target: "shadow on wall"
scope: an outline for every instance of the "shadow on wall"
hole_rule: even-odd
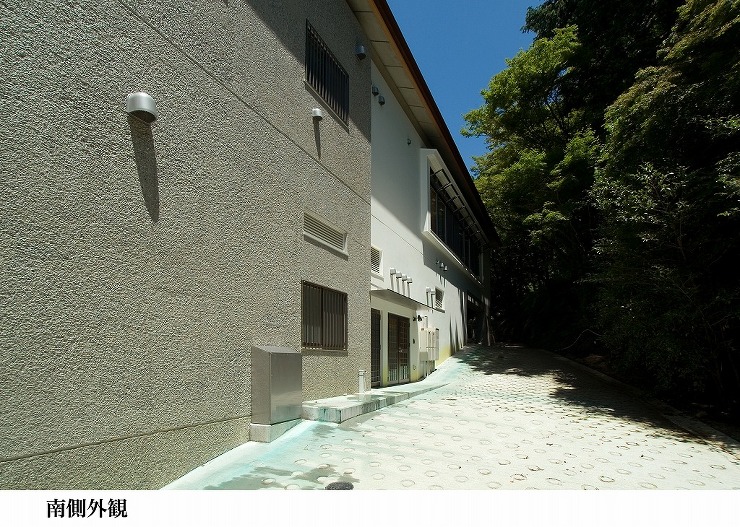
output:
[[[355,18],[348,3],[342,2],[338,3],[328,2],[296,2],[291,7],[289,2],[278,2],[274,0],[249,0],[246,4],[272,31],[274,36],[278,38],[285,48],[294,56],[298,63],[303,64],[305,59],[305,22],[308,18],[317,30],[331,46],[332,39],[330,35],[335,15],[345,13],[347,22]],[[370,110],[368,104],[366,112],[353,112],[351,119],[355,129],[370,142]],[[352,80],[353,62],[361,60],[354,55],[354,43],[347,49],[338,48],[332,49],[341,64],[350,70],[350,75]],[[352,31],[356,38],[366,38],[358,24]],[[221,0],[227,8],[234,3],[227,0]],[[238,1],[233,9],[241,9]],[[367,81],[369,82],[369,66],[367,66]],[[351,91],[359,85],[355,84],[350,87]],[[350,104],[363,99],[352,99]],[[364,101],[370,101],[368,96]],[[367,88],[369,93],[369,83]]]
[[[321,148],[321,140],[319,123],[321,119],[315,118],[313,119],[314,135],[317,151],[317,155],[320,160],[321,158],[322,151]]]
[[[156,156],[151,126],[130,114],[128,118],[138,176],[145,205],[152,222],[156,223],[159,219],[160,205]]]
[[[458,328],[456,325],[454,331],[454,337],[453,334],[453,324],[452,319],[450,319],[449,328],[450,345],[451,349],[451,355],[454,355],[458,353],[462,347],[459,338]]]

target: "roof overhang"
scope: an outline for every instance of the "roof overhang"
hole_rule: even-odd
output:
[[[346,0],[357,18],[370,41],[374,61],[394,91],[396,96],[428,148],[437,149],[447,165],[472,212],[485,231],[484,236],[491,244],[498,245],[500,241],[490,218],[466,166],[417,64],[388,5],[386,0]]]
[[[429,309],[432,307],[427,305],[389,289],[374,289],[370,291],[371,297],[379,298],[402,306],[407,308],[416,310],[421,309]]]

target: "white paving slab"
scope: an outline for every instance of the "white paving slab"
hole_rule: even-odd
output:
[[[701,438],[676,425],[661,412],[618,384],[608,382],[546,352],[512,347],[480,348],[449,359],[424,382],[443,386],[342,423],[303,422],[269,445],[244,445],[172,483],[167,488],[210,489],[322,489],[331,482],[345,481],[360,489],[740,489],[740,462],[732,453],[738,443],[718,433],[715,438]]]

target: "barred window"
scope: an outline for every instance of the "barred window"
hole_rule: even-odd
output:
[[[349,78],[347,73],[337,60],[312,26],[306,21],[306,50],[305,69],[306,81],[334,112],[343,123],[347,124],[349,109]]]
[[[306,348],[314,348],[330,350],[347,350],[348,325],[347,304],[347,294],[311,283],[302,281],[302,346]]]

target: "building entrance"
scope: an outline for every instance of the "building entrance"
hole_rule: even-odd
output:
[[[410,322],[408,318],[388,313],[388,384],[395,384],[409,382],[409,344]]]
[[[381,314],[379,310],[373,309],[371,311],[371,386],[373,387],[380,386],[381,382],[381,326]]]

